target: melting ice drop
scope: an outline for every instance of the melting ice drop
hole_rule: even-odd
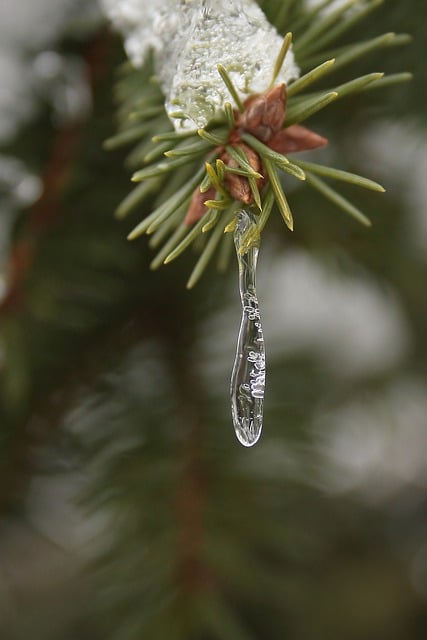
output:
[[[259,246],[259,237],[254,214],[249,211],[243,210],[238,213],[237,223],[234,234],[234,240],[239,268],[239,287],[242,310],[242,314],[235,359],[232,372],[230,389],[232,418],[236,435],[241,444],[247,447],[253,446],[260,438],[263,422],[263,413],[265,378],[265,351],[263,333],[260,314],[256,292],[256,269]]]

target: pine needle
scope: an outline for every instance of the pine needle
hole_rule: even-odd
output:
[[[385,189],[379,184],[367,178],[345,171],[318,164],[309,162],[296,160],[295,163],[303,169],[310,172],[318,175],[345,182],[364,188],[378,192],[385,192]]]
[[[133,240],[145,233],[153,233],[167,219],[173,214],[175,210],[183,204],[183,202],[190,199],[192,193],[200,180],[204,169],[200,169],[190,181],[186,183],[176,192],[165,201],[138,225],[134,228],[128,236],[128,240]]]
[[[305,173],[300,167],[288,160],[287,157],[272,150],[258,141],[252,145],[259,153],[265,166],[265,159],[269,159],[277,168],[303,181],[305,180]],[[250,144],[252,144],[252,140],[256,140],[249,134],[244,134],[242,137]]]
[[[169,158],[189,156],[199,155],[200,153],[207,152],[212,146],[205,141],[201,140],[182,147],[178,146],[174,149],[170,149],[170,142],[166,142],[163,144],[169,145],[169,150],[164,150],[164,155]]]
[[[365,226],[371,226],[371,221],[356,207],[322,180],[307,171],[307,182],[319,192],[344,211]]]
[[[208,190],[212,185],[212,183],[209,175],[206,171],[206,173],[201,183],[200,184],[200,192],[203,193],[207,192]]]
[[[193,288],[200,278],[212,257],[223,235],[223,225],[218,224],[214,230],[195,266],[186,285],[187,289]]]
[[[224,162],[220,159],[218,159],[220,158],[216,159],[216,172],[221,183],[224,183],[226,172],[226,166]]]
[[[270,159],[265,158],[264,161],[265,166],[275,198],[277,205],[287,227],[292,231],[293,229],[293,219],[291,211],[281,185],[275,168]]]
[[[254,201],[259,210],[261,211],[262,207],[260,194],[256,180],[251,175],[249,178],[248,176],[248,181]]]
[[[213,209],[222,211],[229,207],[232,202],[233,201],[229,198],[223,198],[225,199],[210,200],[206,200],[203,204],[209,209]]]
[[[304,55],[323,49],[331,43],[339,39],[345,32],[349,30],[373,11],[377,9],[385,0],[371,0],[371,2],[367,3],[363,6],[355,7],[355,10],[343,17],[336,26],[327,30],[322,37],[316,38],[309,47],[305,48]]]
[[[203,129],[197,129],[197,135],[214,146],[220,146],[224,145],[227,140],[228,135],[228,131],[224,130],[219,130],[215,132],[209,132]]]
[[[219,209],[211,209],[210,213],[208,214],[208,218],[205,224],[202,228],[202,233],[205,233],[209,231],[216,226],[221,214]]]
[[[233,83],[225,68],[222,64],[218,64],[217,67],[219,73],[224,83],[228,89],[239,111],[243,113],[244,109],[243,104]]]
[[[188,231],[188,227],[183,221],[177,228],[173,234],[159,252],[154,258],[150,264],[150,269],[155,270],[161,267],[164,263],[165,259],[171,252],[177,246]]]
[[[205,166],[207,175],[208,175],[210,180],[210,184],[214,187],[216,191],[226,197],[229,196],[223,182],[220,179],[214,168],[210,163],[206,163]]]
[[[104,141],[103,145],[104,149],[109,150],[113,150],[129,144],[138,140],[143,137],[149,133],[151,126],[147,123],[143,123],[145,124],[130,127],[109,138]]]
[[[331,71],[333,66],[335,62],[335,58],[333,58],[319,65],[296,80],[287,86],[287,96],[288,98],[295,95],[312,84],[325,75]]]
[[[411,37],[407,34],[397,34],[393,32],[389,32],[369,40],[359,43],[355,43],[318,55],[301,60],[301,65],[305,68],[318,64],[323,61],[325,57],[329,58],[334,57],[336,60],[334,70],[340,69],[345,66],[375,51],[392,46],[399,46],[407,44],[411,41]]]
[[[314,114],[327,106],[337,98],[339,94],[336,92],[330,92],[322,95],[321,97],[312,99],[309,98],[298,105],[293,105],[289,106],[286,119],[286,126],[304,121]]]
[[[186,156],[184,157],[168,161],[163,161],[158,163],[153,166],[150,166],[143,169],[134,173],[131,179],[133,182],[137,182],[145,180],[148,178],[164,175],[171,172],[180,167],[192,161],[192,159]]]
[[[229,102],[226,102],[224,106],[224,110],[227,122],[228,125],[230,129],[234,128],[236,123],[234,113],[232,106]]]
[[[166,141],[166,142],[155,144],[153,148],[146,153],[143,159],[144,163],[149,164],[156,161],[168,152],[168,150],[171,150],[171,143]]]
[[[278,8],[276,17],[275,18],[275,25],[279,32],[281,32],[287,27],[289,27],[289,14],[292,9],[292,5],[294,4],[294,0],[281,0],[280,4],[280,8]]]
[[[258,152],[264,161],[266,157],[271,160],[277,167],[300,180],[305,180],[305,173],[301,168],[287,159],[287,157],[271,149],[262,143],[256,138],[250,134],[243,134],[242,138]]]
[[[256,176],[252,173],[244,169],[237,167],[231,167],[227,165],[224,165],[224,169],[225,173],[229,173],[237,175],[239,175],[246,178],[255,177],[258,179],[262,179],[264,177],[260,174],[258,172]]]
[[[226,146],[226,150],[229,155],[240,167],[248,172],[248,174],[255,178],[262,178],[261,174],[253,169],[246,155],[242,149],[238,147],[233,147],[229,146]]]
[[[218,253],[217,268],[220,273],[225,273],[229,265],[233,249],[234,243],[232,234],[223,234],[223,238]]]
[[[168,131],[161,133],[157,134],[152,137],[153,142],[171,141],[176,142],[193,137],[197,137],[197,132],[193,131],[183,132]]]
[[[310,44],[317,41],[322,35],[330,31],[331,27],[338,22],[346,11],[357,3],[360,0],[347,0],[339,5],[335,10],[329,13],[319,16],[319,18],[312,22],[310,27],[304,32],[298,40],[295,46],[295,52],[297,55],[301,53],[304,54],[305,50],[308,49]]]
[[[365,90],[370,83],[380,80],[385,74],[380,72],[378,73],[371,73],[354,79],[336,87],[334,90],[339,94],[339,98]]]
[[[291,162],[284,163],[277,162],[273,163],[280,169],[285,172],[291,175],[301,181],[306,181],[306,175],[303,169],[295,164]]]
[[[163,262],[164,264],[168,264],[177,258],[198,236],[206,222],[206,213],[188,232],[186,236],[179,243],[166,257]],[[185,228],[188,230],[188,227]]]
[[[291,47],[292,41],[292,33],[288,32],[285,36],[280,50],[274,65],[271,83],[270,84],[270,88],[274,85],[283,65],[286,55]]]
[[[304,7],[305,11],[295,22],[292,22],[292,31],[295,32],[299,31],[301,32],[305,32],[310,24],[315,20],[316,20],[318,15],[335,0],[324,0],[314,6],[309,8],[308,6]]]
[[[148,106],[137,110],[132,112],[127,116],[130,122],[141,122],[145,121],[150,120],[155,117],[164,113],[164,105],[163,104],[156,106]]]
[[[268,185],[263,202],[262,209],[258,225],[260,233],[261,233],[265,226],[267,222],[271,212],[275,199],[274,193],[270,185]]]
[[[261,155],[270,158],[273,162],[284,163],[289,163],[289,160],[283,155],[271,149],[266,145],[259,140],[254,136],[248,133],[244,133],[241,138],[246,142],[256,151]]]
[[[149,240],[148,244],[151,249],[155,249],[159,247],[162,243],[165,238],[177,228],[182,220],[186,210],[185,209],[184,205],[183,205],[177,209],[174,214],[159,227],[151,236]]]
[[[367,90],[382,88],[405,82],[411,81],[413,78],[413,74],[408,72],[399,73],[386,75],[379,79],[375,80],[366,87]]]
[[[160,130],[168,126],[165,120],[162,117],[162,121],[156,120],[150,128],[146,135],[141,138],[127,156],[125,162],[126,167],[133,170],[140,168],[144,161],[145,156],[153,150],[153,142],[150,136],[153,129]],[[174,143],[170,143],[169,148],[171,148]]]
[[[127,238],[130,241],[134,240],[146,232],[149,227],[156,219],[158,214],[158,210],[157,209],[154,211],[140,222],[128,235]]]
[[[136,186],[126,197],[120,204],[116,210],[115,215],[117,219],[123,219],[145,199],[149,195],[157,190],[160,186],[162,182],[162,178],[152,178]]]

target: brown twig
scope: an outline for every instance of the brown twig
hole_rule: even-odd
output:
[[[62,196],[69,182],[75,157],[82,137],[84,118],[67,124],[59,129],[47,163],[42,175],[42,194],[35,204],[28,211],[18,237],[13,245],[6,270],[7,276],[7,293],[0,303],[0,319],[5,312],[18,310],[23,308],[25,304],[25,283],[29,272],[36,258],[38,245],[41,238],[56,221],[62,212]],[[83,55],[89,85],[93,93],[96,85],[100,80],[105,72],[105,61],[109,46],[108,37],[102,32],[88,46]]]
[[[7,292],[0,304],[0,322],[13,320],[13,314],[25,308],[26,300],[26,284],[28,276],[38,255],[39,245],[43,237],[56,222],[63,213],[62,203],[64,191],[68,185],[86,121],[81,119],[63,126],[58,130],[49,158],[42,176],[43,189],[41,197],[28,211],[12,248],[7,269]],[[34,447],[35,441],[33,430],[30,424],[32,415],[28,415],[26,429],[24,424],[20,425],[20,433],[14,436],[10,446],[6,444],[7,456],[2,462],[0,469],[0,504],[7,504],[11,497],[20,492],[26,480],[23,472],[28,466],[28,452]],[[110,48],[110,37],[101,32],[90,42],[83,56],[86,66],[89,84],[93,92],[106,71],[106,57]],[[24,407],[22,421],[29,410]]]

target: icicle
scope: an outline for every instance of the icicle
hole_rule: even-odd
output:
[[[256,291],[256,268],[259,246],[259,235],[254,214],[245,210],[238,212],[238,217],[234,235],[234,239],[239,267],[239,286],[242,309],[242,314],[235,359],[232,372],[230,389],[232,417],[236,435],[241,444],[247,447],[254,445],[260,437],[263,423],[263,413],[265,378],[265,353],[263,333]]]

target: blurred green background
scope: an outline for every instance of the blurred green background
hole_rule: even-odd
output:
[[[268,363],[264,432],[261,442],[251,450],[243,449],[234,438],[229,411],[228,386],[239,320],[236,265],[223,277],[211,268],[193,292],[184,287],[195,258],[191,252],[155,273],[148,269],[153,255],[144,238],[132,244],[124,239],[144,211],[121,223],[114,219],[114,209],[130,188],[124,153],[105,153],[101,144],[115,131],[114,78],[124,56],[119,38],[109,31],[95,3],[68,0],[4,1],[0,8],[0,640],[158,640],[423,640],[427,630],[427,190],[426,41],[427,5],[419,0],[389,0],[348,36],[348,42],[395,30],[412,33],[415,42],[405,49],[390,49],[352,67],[346,78],[371,71],[414,71],[412,83],[349,98],[313,118],[309,126],[330,138],[329,148],[315,153],[331,165],[364,174],[386,185],[386,194],[365,193],[351,187],[343,191],[373,219],[373,229],[361,228],[307,188],[288,187],[297,230],[290,236],[278,215],[271,216],[259,258],[258,292],[263,315]]]

